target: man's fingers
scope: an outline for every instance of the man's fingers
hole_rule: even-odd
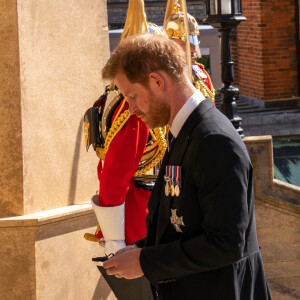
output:
[[[113,258],[109,258],[107,261],[103,262],[103,267],[106,269],[111,268],[115,266],[115,257],[111,257]]]
[[[110,269],[106,269],[107,276],[108,275],[116,275],[116,274],[120,275],[116,270],[116,268],[108,268]]]

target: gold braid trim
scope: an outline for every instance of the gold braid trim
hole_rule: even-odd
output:
[[[203,93],[205,97],[209,97],[215,105],[215,90],[212,84],[211,79],[207,72],[206,71],[206,75],[208,76],[208,79],[212,88],[212,90],[210,90],[204,82],[195,75],[193,73],[193,82],[195,87]],[[202,64],[198,63],[195,64],[202,66],[204,69],[204,67]]]
[[[196,81],[194,77],[194,84],[196,88],[197,89],[201,91],[205,97],[209,97],[212,101],[214,104],[215,102],[215,95],[214,88],[212,92],[201,79],[200,81],[197,77],[196,79]]]
[[[84,122],[84,129],[85,139],[85,143],[86,147],[88,145],[89,133],[90,123],[86,122]]]
[[[114,119],[114,120],[109,131],[105,140],[104,148],[105,154],[106,154],[110,145],[114,138],[117,134],[122,128],[130,117],[130,115],[129,110],[125,110],[121,115],[120,113],[124,106],[125,105],[125,101],[123,101],[122,105],[119,110],[119,111]]]

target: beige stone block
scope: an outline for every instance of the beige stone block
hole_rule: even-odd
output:
[[[85,232],[92,232],[95,230],[97,223],[94,216],[82,220],[82,218],[69,220],[68,222],[58,222],[58,224],[48,224],[40,227],[37,234],[36,251],[36,277],[37,299],[64,299],[68,300],[95,299],[116,299],[106,282],[100,275],[99,271],[90,258],[104,255],[103,250],[98,243],[86,241],[83,237]]]
[[[300,243],[279,243],[275,242],[263,243],[259,243],[261,250],[264,262],[292,262],[298,260],[300,261]]]
[[[36,285],[35,284],[35,257],[34,248],[35,240],[34,227],[25,228],[23,227],[6,228],[0,227],[0,299],[6,300],[11,300],[34,299]]]
[[[0,1],[0,17],[1,21],[0,30],[0,111],[1,118],[0,131],[0,164],[1,168],[0,177],[0,218],[9,215],[13,210],[15,214],[23,214],[23,189],[22,150],[22,140],[20,91],[20,87],[18,35],[16,1]]]
[[[106,84],[101,78],[101,70],[109,55],[109,46],[106,1],[98,0],[70,0],[66,1],[54,0],[20,0],[18,1],[1,1],[0,6],[1,27],[0,32],[0,96],[3,100],[0,104],[0,114],[5,117],[0,127],[0,161],[1,165],[0,186],[0,217],[29,214],[40,211],[88,201],[98,188],[98,183],[96,169],[98,160],[93,150],[87,154],[84,146],[83,127],[82,119],[85,112],[103,92]]]
[[[300,228],[300,220],[299,216],[293,215],[288,212],[278,208],[277,209],[268,205],[264,205],[259,203],[255,203],[255,212],[256,218],[257,228],[274,228],[278,229],[284,227],[296,227]]]
[[[271,262],[264,262],[264,266],[267,278],[270,279],[286,277],[288,278],[299,277],[300,275],[300,261],[295,261],[293,262],[281,262],[275,263]]]
[[[273,279],[268,282],[272,297],[277,300],[292,300],[299,299],[300,297],[300,287],[299,283],[300,281],[300,277],[296,277],[294,278],[277,278]]]
[[[272,140],[272,136],[260,136],[256,137],[246,137],[243,139],[246,145],[253,165],[254,175],[254,181],[255,199],[271,206],[282,209],[288,212],[299,216],[300,212],[300,187],[295,186],[275,179],[273,175],[273,159]]]
[[[291,228],[285,227],[282,228],[277,230],[272,228],[261,228],[257,230],[258,240],[260,243],[266,242],[287,243],[293,242],[294,243],[299,243],[300,241],[299,229],[293,227]]]
[[[44,1],[25,0],[17,2],[20,52],[20,72],[22,107],[23,168],[24,172],[24,214],[45,210],[87,201],[95,192],[98,188],[96,169],[98,159],[92,150],[86,155],[84,143],[82,118],[85,112],[103,92],[105,83],[101,79],[101,69],[109,56],[109,49],[106,2],[99,0],[71,0],[67,1],[53,0]]]
[[[281,288],[279,292],[278,290],[273,288],[273,286],[271,286],[270,289],[270,291],[272,299],[277,300],[295,300],[299,299],[296,297],[296,298],[292,295],[288,295],[287,293],[282,291],[282,289]]]
[[[11,300],[37,299],[41,300],[62,299],[66,300],[97,299],[116,300],[115,296],[91,259],[92,257],[105,255],[103,249],[98,243],[86,241],[83,234],[87,232],[93,233],[96,229],[97,221],[90,204],[81,204],[42,212],[24,216],[0,219],[0,299]]]

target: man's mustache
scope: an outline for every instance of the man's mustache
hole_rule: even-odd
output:
[[[135,115],[140,118],[143,117],[144,117],[144,113],[140,111],[138,111],[134,112]]]

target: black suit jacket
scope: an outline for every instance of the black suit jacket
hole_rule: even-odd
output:
[[[140,261],[143,272],[157,291],[160,299],[199,299],[218,300],[251,299],[255,300],[270,299],[257,240],[254,212],[252,167],[245,144],[228,119],[214,107],[210,100],[206,99],[193,111],[183,126],[170,152],[164,157],[163,164],[149,202],[149,213],[147,219],[147,238],[136,243],[144,247],[141,252]],[[164,192],[165,165],[172,165],[181,166],[182,174],[182,187],[179,197],[166,196]],[[170,221],[171,209],[177,209],[177,216],[182,217],[185,226],[181,226],[182,233],[178,233]]]

